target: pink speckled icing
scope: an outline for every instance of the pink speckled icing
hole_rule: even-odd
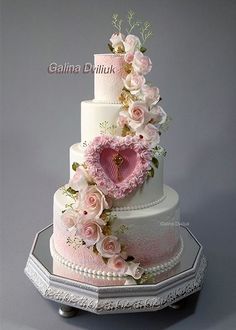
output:
[[[161,230],[161,236],[157,234],[158,229],[155,231],[152,225],[152,229],[146,237],[146,233],[142,233],[138,233],[139,228],[132,230],[132,228],[129,230],[127,235],[121,235],[121,241],[125,244],[127,253],[135,258],[135,261],[140,263],[145,268],[152,267],[164,262],[171,258],[178,252],[180,247],[179,233],[173,225],[171,230],[170,226],[166,226],[166,230]],[[54,229],[53,240],[56,251],[65,258],[76,264],[78,264],[82,267],[108,272],[112,271],[102,260],[101,256],[94,254],[91,249],[84,246],[75,249],[67,244],[65,238],[69,236],[68,232],[60,224],[60,220],[58,219],[54,221]]]
[[[122,78],[124,78],[125,74],[123,67],[124,67],[124,56],[117,54],[94,54],[94,60],[95,68],[102,69],[94,72],[94,95],[95,101],[99,101],[111,103],[119,103],[118,99],[121,93],[121,91],[124,86]],[[109,68],[114,68],[115,73],[111,72],[112,73],[102,73],[104,68],[109,72]]]
[[[60,223],[60,219],[57,219],[57,221],[54,221],[54,231],[53,235],[54,245],[57,252],[65,258],[73,262],[78,264],[83,267],[88,267],[92,269],[98,269],[102,271],[108,271],[107,267],[103,261],[101,256],[98,256],[85,246],[82,246],[77,249],[75,249],[67,244],[66,243],[66,237],[70,236],[68,232]]]

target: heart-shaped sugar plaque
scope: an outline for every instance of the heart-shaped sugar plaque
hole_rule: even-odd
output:
[[[87,148],[85,154],[85,160],[88,172],[100,189],[105,192],[111,197],[118,199],[123,198],[144,182],[150,165],[151,157],[151,151],[148,144],[144,142],[141,138],[128,136],[127,137],[109,136],[97,136]]]

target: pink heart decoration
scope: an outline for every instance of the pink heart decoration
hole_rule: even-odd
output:
[[[88,172],[100,189],[111,197],[118,199],[123,198],[144,182],[150,165],[151,157],[151,151],[148,144],[146,143],[140,138],[136,136],[134,137],[129,136],[125,137],[111,136],[97,136],[87,148],[85,152],[85,164],[86,162]]]

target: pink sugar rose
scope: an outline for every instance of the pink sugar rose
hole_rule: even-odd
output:
[[[116,53],[119,50],[124,50],[124,35],[121,33],[116,33],[112,34],[112,35],[110,39],[111,44],[115,51]]]
[[[121,250],[121,246],[119,242],[117,237],[113,236],[104,236],[96,245],[97,249],[101,256],[106,258],[110,258],[115,255],[119,254]]]
[[[94,245],[103,237],[102,230],[98,223],[96,221],[92,221],[88,220],[89,221],[83,221],[77,225],[77,235],[85,242],[87,247]]]
[[[135,50],[134,57],[132,63],[132,64],[134,71],[138,73],[138,74],[145,75],[151,71],[152,67],[152,63],[149,57],[144,55],[143,53],[138,50],[136,52]]]
[[[150,149],[146,149],[148,150],[144,150],[139,153],[140,158],[142,158],[146,163],[147,159],[149,161],[151,161],[152,157],[152,152],[151,154]]]
[[[104,195],[101,190],[97,188],[98,187],[94,185],[88,187],[84,190],[82,191],[81,196],[81,203],[80,208],[84,210],[82,211],[87,214],[87,218],[92,219],[98,219],[102,213],[104,209],[108,209],[109,205]]]
[[[126,53],[124,57],[125,62],[130,63],[128,64],[132,63],[134,56],[132,52],[128,52],[130,53]]]
[[[136,73],[131,73],[127,75],[125,79],[123,79],[124,84],[125,88],[126,88],[130,91],[134,93],[139,91],[141,89],[145,82],[145,78],[143,76]]]
[[[104,226],[105,223],[104,223],[103,219],[99,218],[99,217],[95,219],[92,214],[87,212],[87,211],[82,208],[82,203],[79,199],[74,205],[75,209],[77,212],[77,225],[78,225],[87,221],[97,221],[95,222],[101,226]]]
[[[142,86],[141,92],[141,96],[144,102],[149,106],[158,102],[160,98],[159,88],[158,90],[158,88],[154,86],[150,86],[146,84]]]
[[[142,130],[138,130],[137,133],[138,134],[143,136],[144,140],[150,144],[150,148],[153,148],[158,145],[159,141],[160,141],[160,137],[159,132],[157,128],[157,127],[152,124],[148,123]]]
[[[159,124],[159,125],[163,124],[166,120],[167,119],[167,115],[165,111],[164,111],[162,107],[156,105],[152,107],[150,111],[151,121],[151,123],[155,124]]]
[[[129,35],[127,35],[124,42],[125,52],[128,53],[133,53],[137,50],[140,49],[141,45],[140,39],[136,36],[131,34]]]
[[[76,171],[73,177],[71,178],[69,182],[69,186],[74,190],[76,191],[80,191],[88,186],[88,184],[85,173],[85,169],[81,166],[80,166],[78,167],[77,167]]]
[[[128,112],[130,117],[129,122],[129,126],[133,129],[135,130],[143,125],[148,115],[149,114],[148,109],[145,103],[138,101],[134,101],[136,102],[131,103],[129,107]]]
[[[132,262],[128,262],[128,268],[125,274],[128,275],[132,276],[135,279],[140,279],[144,272],[144,271],[139,265],[139,263],[137,263],[130,261]]]
[[[128,267],[127,263],[121,256],[117,255],[110,258],[108,260],[107,266],[118,273],[123,274],[127,271]]]
[[[63,223],[68,230],[73,230],[76,226],[78,222],[78,214],[75,210],[71,209],[68,209],[62,214],[61,219]]]

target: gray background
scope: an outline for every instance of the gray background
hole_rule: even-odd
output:
[[[235,297],[235,237],[236,231],[235,218],[235,117],[235,105],[236,87],[235,71],[236,45],[235,41],[236,21],[236,1],[151,0],[139,1],[88,1],[11,0],[2,2],[1,36],[1,203],[0,251],[1,255],[0,310],[0,330],[31,329],[166,329],[236,329]],[[36,232],[52,222],[53,192],[68,179],[69,168],[68,147],[80,139],[80,101],[93,98],[93,75],[49,75],[46,70],[50,62],[80,64],[93,60],[93,54],[106,51],[106,44],[112,31],[111,14],[116,11],[124,15],[130,8],[153,23],[154,38],[146,44],[153,63],[153,69],[147,78],[159,86],[163,100],[162,105],[173,119],[170,129],[162,138],[162,143],[168,150],[165,166],[165,181],[180,193],[183,221],[189,222],[189,227],[203,244],[209,261],[208,271],[204,288],[196,304],[190,302],[183,311],[164,310],[156,313],[111,316],[98,316],[83,312],[77,319],[63,320],[57,314],[57,305],[42,298],[22,272]]]

